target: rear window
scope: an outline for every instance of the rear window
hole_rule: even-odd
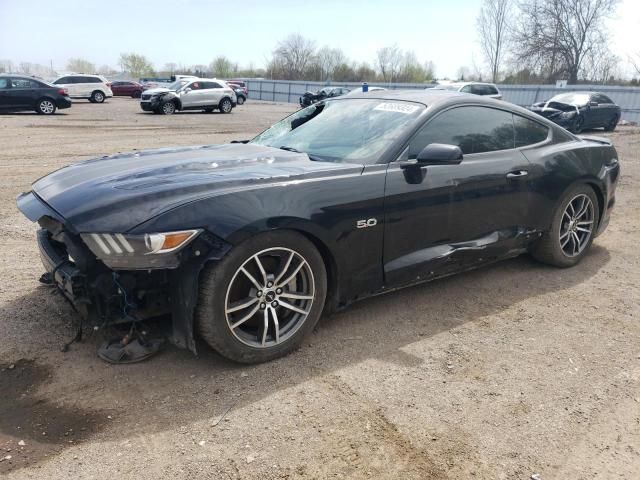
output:
[[[515,133],[515,144],[516,148],[539,143],[547,139],[549,131],[548,127],[529,119],[514,114],[513,118]]]

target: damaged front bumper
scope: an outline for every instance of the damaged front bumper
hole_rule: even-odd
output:
[[[169,262],[158,264],[158,268],[127,268],[124,264],[116,268],[110,268],[96,256],[82,239],[82,235],[77,232],[56,212],[31,191],[17,198],[18,207],[30,220],[38,222],[41,228],[37,232],[37,242],[43,266],[48,274],[47,278],[73,306],[89,325],[101,326],[171,317],[172,331],[169,340],[177,346],[196,352],[193,330],[193,318],[198,296],[198,278],[201,270],[207,262],[221,259],[230,249],[230,245],[205,230],[185,248],[172,254]]]

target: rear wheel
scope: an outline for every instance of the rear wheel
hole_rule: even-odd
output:
[[[238,96],[237,99],[237,104],[239,105],[243,105],[245,102],[245,98],[242,96]]]
[[[49,99],[41,99],[38,103],[36,108],[36,112],[40,114],[46,115],[50,115],[55,113],[57,107],[53,101]]]
[[[550,230],[544,233],[542,237],[534,247],[531,253],[538,261],[559,267],[569,267],[575,265],[585,256],[593,241],[599,220],[598,200],[593,189],[587,185],[579,185],[569,190],[563,197],[554,214]]]
[[[141,93],[140,91],[136,91],[131,95],[133,99],[134,98],[139,98],[141,97]]]
[[[618,115],[614,115],[610,120],[609,122],[604,128],[605,131],[610,132],[614,131],[617,125],[619,120],[619,116]]]
[[[231,101],[229,98],[226,98],[222,99],[219,105],[219,108],[222,113],[230,113],[232,110],[233,106]]]
[[[222,355],[237,362],[254,363],[268,361],[287,354],[299,346],[305,336],[314,328],[322,313],[326,294],[326,272],[322,258],[313,244],[302,235],[288,231],[276,231],[257,235],[237,246],[221,261],[206,268],[201,275],[200,295],[196,312],[197,328],[201,336],[208,344]]]
[[[103,103],[105,99],[105,96],[103,92],[99,91],[94,91],[91,95],[90,100],[91,102],[96,103]]]

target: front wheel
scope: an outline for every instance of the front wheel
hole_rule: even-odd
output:
[[[175,113],[176,109],[176,107],[174,103],[170,101],[166,102],[164,102],[161,106],[159,110],[162,114],[166,115],[170,115]]]
[[[48,99],[41,99],[37,105],[36,112],[43,115],[50,115],[55,113],[56,109],[56,105],[52,100]]]
[[[231,100],[227,98],[225,98],[219,103],[219,108],[222,113],[230,113],[232,110],[233,106]]]
[[[327,289],[326,272],[322,258],[313,244],[302,235],[288,231],[275,231],[254,236],[236,247],[221,261],[207,267],[201,275],[200,294],[196,311],[196,324],[201,337],[220,354],[232,360],[243,363],[256,363],[268,361],[286,355],[299,346],[305,336],[314,328],[322,313]]]
[[[570,130],[572,133],[577,134],[581,133],[584,127],[584,119],[583,115],[578,115],[575,120],[574,124]]]
[[[103,103],[105,99],[105,96],[103,92],[99,91],[95,91],[91,94],[90,101],[93,103]]]
[[[578,263],[587,253],[593,241],[599,221],[599,215],[598,200],[593,189],[587,185],[579,185],[570,189],[563,197],[555,211],[549,231],[544,233],[542,237],[534,247],[531,253],[538,261],[559,267],[569,267]]]

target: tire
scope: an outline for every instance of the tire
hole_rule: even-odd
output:
[[[614,115],[609,122],[604,128],[605,131],[610,132],[614,131],[617,125],[619,120],[619,116],[618,115]]]
[[[176,111],[176,107],[175,103],[171,101],[166,101],[168,102],[163,102],[158,110],[161,114],[167,115],[171,115],[175,113]]]
[[[140,91],[136,91],[130,96],[133,98],[139,98],[141,97],[141,93]]]
[[[575,134],[577,134],[581,133],[584,127],[584,116],[582,115],[578,115],[572,128],[571,127],[571,132]]]
[[[274,231],[256,235],[234,248],[220,261],[206,267],[200,277],[199,298],[195,314],[196,328],[202,338],[215,350],[224,357],[240,363],[260,363],[284,356],[299,347],[305,336],[313,330],[323,311],[327,288],[327,277],[323,259],[314,245],[302,235],[291,231]],[[254,282],[241,269],[253,276]],[[267,326],[266,333],[263,327],[266,320]],[[255,260],[256,256],[260,259],[260,264]]]
[[[245,98],[242,96],[238,96],[237,99],[237,104],[239,105],[243,105],[245,102]]]
[[[590,248],[596,233],[599,222],[599,208],[598,199],[592,187],[584,184],[572,187],[564,194],[553,215],[551,227],[534,246],[531,252],[532,256],[541,262],[558,267],[564,268],[573,266],[580,262]],[[580,203],[580,199],[589,199],[592,210],[587,210],[585,214],[577,217],[577,221],[573,218],[572,211],[576,214],[580,214]],[[591,230],[587,237],[583,230],[587,228]]]
[[[54,101],[50,99],[45,98],[39,100],[36,106],[36,113],[43,115],[51,115],[55,113],[57,107]]]
[[[233,106],[231,100],[228,98],[223,98],[220,102],[219,107],[218,107],[221,112],[227,114],[232,112]]]
[[[95,91],[91,94],[90,101],[93,103],[103,103],[105,99],[105,94],[101,91]]]

